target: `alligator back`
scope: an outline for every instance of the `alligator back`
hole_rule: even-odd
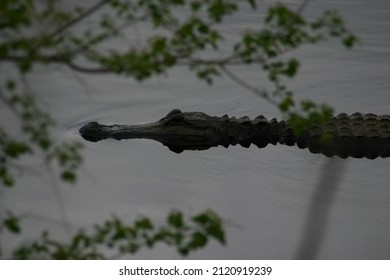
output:
[[[341,114],[334,117],[327,123],[323,125],[317,124],[312,124],[303,135],[297,138],[297,143],[300,148],[307,148],[314,153],[322,153],[328,156],[338,155],[343,158],[349,157],[360,158],[364,157],[371,159],[379,157],[390,157],[390,115],[385,115],[379,116],[370,113],[368,114],[355,113],[351,115]]]

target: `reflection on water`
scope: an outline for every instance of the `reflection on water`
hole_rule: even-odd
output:
[[[347,158],[345,170],[335,159],[328,163],[330,173],[323,173],[323,164],[329,159],[296,148],[279,145],[264,149],[235,147],[231,149],[220,147],[201,152],[188,151],[175,155],[159,143],[145,140],[125,141],[108,140],[96,143],[85,143],[85,163],[76,187],[60,186],[61,194],[68,217],[74,229],[88,226],[109,217],[113,212],[130,222],[141,215],[149,215],[159,224],[170,209],[177,208],[192,215],[206,208],[212,208],[227,220],[227,248],[212,243],[207,249],[195,253],[191,258],[268,259],[287,259],[312,256],[328,259],[367,259],[390,258],[390,199],[388,159],[363,160]],[[66,130],[64,138],[81,139],[74,131],[76,127],[93,120],[108,124],[117,123],[128,124],[153,122],[175,107],[187,111],[201,111],[211,115],[230,115],[255,117],[261,113],[269,118],[280,117],[279,111],[224,77],[212,87],[206,86],[181,69],[170,70],[167,78],[156,78],[140,85],[131,80],[110,76],[80,76],[84,85],[73,79],[68,70],[52,68],[46,72],[31,75],[31,83],[57,117],[59,125]],[[321,8],[337,8],[344,14],[351,29],[359,35],[362,43],[355,51],[348,52],[332,44],[306,48],[296,54],[303,64],[300,76],[290,83],[298,98],[310,98],[320,102],[326,102],[335,107],[337,113],[369,112],[387,115],[390,111],[390,35],[390,4],[384,0],[345,0],[341,1],[311,1],[308,13]],[[39,176],[23,176],[19,182],[19,186],[7,192],[4,204],[11,209],[17,204],[19,211],[56,219],[61,217],[52,187]],[[26,220],[26,226],[33,237],[44,227],[50,227],[57,236],[66,236],[63,229],[45,221]],[[177,258],[176,253],[164,246],[151,251],[144,250],[133,258]],[[256,70],[234,66],[233,71],[257,85],[265,82]],[[336,195],[331,205],[316,204],[329,195],[320,183],[337,187],[329,181],[339,178]],[[304,247],[312,242],[322,245],[314,252],[296,251],[300,243]],[[318,225],[314,216],[326,215],[326,224]],[[231,21],[224,26],[228,30],[240,23]],[[255,21],[257,15],[249,16],[245,14],[245,20]],[[90,94],[83,94],[85,87],[89,88]]]
[[[337,192],[344,170],[345,165],[347,161],[335,158],[331,158],[325,163],[320,177],[314,193],[311,199],[310,205],[307,211],[307,216],[303,231],[302,238],[300,242],[300,247],[298,248],[297,259],[317,259],[324,237],[327,234],[328,220]]]

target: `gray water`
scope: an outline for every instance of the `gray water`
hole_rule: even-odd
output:
[[[204,151],[186,151],[180,154],[174,154],[159,143],[147,140],[116,141],[108,140],[95,143],[85,143],[84,156],[85,161],[76,185],[53,184],[49,177],[38,174],[47,172],[44,167],[37,169],[38,175],[26,173],[21,177],[17,187],[5,193],[5,205],[32,216],[23,222],[27,229],[26,241],[35,236],[43,228],[49,228],[60,237],[67,237],[58,202],[55,198],[55,190],[59,189],[72,230],[82,227],[88,227],[115,214],[130,222],[144,214],[160,224],[171,209],[181,209],[189,216],[210,207],[226,220],[227,247],[211,242],[207,248],[189,256],[194,259],[291,259],[296,257],[306,239],[308,222],[315,198],[327,202],[326,223],[319,233],[322,238],[316,257],[322,259],[390,259],[390,178],[389,159],[333,159],[329,168],[329,158],[292,147],[268,145],[265,149],[236,147],[225,148],[219,147]],[[280,117],[279,111],[257,96],[247,91],[227,78],[219,79],[212,88],[200,82],[183,68],[176,68],[163,77],[158,77],[143,83],[111,75],[94,76],[77,74],[67,69],[55,66],[36,70],[30,77],[31,84],[58,121],[62,138],[83,141],[77,133],[78,128],[86,122],[94,120],[104,123],[123,123],[132,124],[154,121],[162,117],[172,109],[179,108],[183,111],[200,111],[213,115],[255,116],[262,114],[268,117]],[[289,83],[298,99],[307,98],[334,106],[336,113],[369,112],[383,114],[390,114],[390,3],[385,0],[346,0],[342,1],[312,1],[305,13],[310,16],[324,8],[334,8],[342,12],[350,29],[359,36],[361,43],[352,51],[347,51],[334,42],[312,47],[305,47],[294,54],[303,64],[299,76]],[[233,38],[243,23],[250,24],[258,21],[258,14],[244,12],[225,24],[226,33]],[[152,250],[144,250],[131,258],[162,259],[180,258],[173,249],[161,245]],[[232,67],[231,71],[258,86],[265,82],[263,75],[256,68]],[[320,178],[330,183],[329,188],[336,184],[331,197],[318,192]]]

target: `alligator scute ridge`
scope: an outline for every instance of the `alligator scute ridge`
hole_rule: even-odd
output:
[[[390,157],[390,115],[381,115],[356,113],[349,115],[343,113],[333,117],[325,124],[313,123],[300,135],[296,136],[285,120],[268,119],[261,115],[252,120],[247,116],[239,118],[231,117],[225,115],[221,117],[210,116],[201,112],[182,112],[178,109],[174,109],[160,120],[149,124],[133,125],[103,125],[96,122],[90,122],[82,126],[79,131],[84,139],[94,142],[110,138],[118,140],[140,138],[152,139],[160,142],[174,152],[179,153],[185,150],[203,150],[220,145],[226,147],[238,144],[246,148],[253,144],[262,149],[269,144],[277,145],[278,143],[291,146],[296,145],[300,148],[307,148],[313,153],[321,153],[330,157],[336,155],[342,158],[352,157],[373,159],[379,157]]]

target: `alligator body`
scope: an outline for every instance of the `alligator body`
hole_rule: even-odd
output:
[[[268,120],[264,116],[259,116],[252,120],[247,117],[238,118],[225,116],[219,117],[212,116],[199,112],[183,112],[177,109],[171,111],[168,115],[156,122],[138,125],[103,125],[96,122],[90,122],[80,128],[80,134],[86,140],[96,142],[104,139],[111,138],[118,140],[140,138],[152,139],[160,142],[174,152],[179,153],[185,150],[202,150],[221,145],[225,147],[238,144],[244,147],[249,147],[252,143],[261,149],[269,144],[275,145],[279,143],[291,146],[296,145],[300,148],[307,148],[313,153],[321,153],[327,156],[337,155],[343,158],[349,157],[373,159],[379,157],[390,157],[390,116],[386,115],[380,116],[369,114],[355,113],[351,115],[343,114],[332,117],[330,121],[325,124],[312,123],[300,136],[296,137],[286,121]]]

